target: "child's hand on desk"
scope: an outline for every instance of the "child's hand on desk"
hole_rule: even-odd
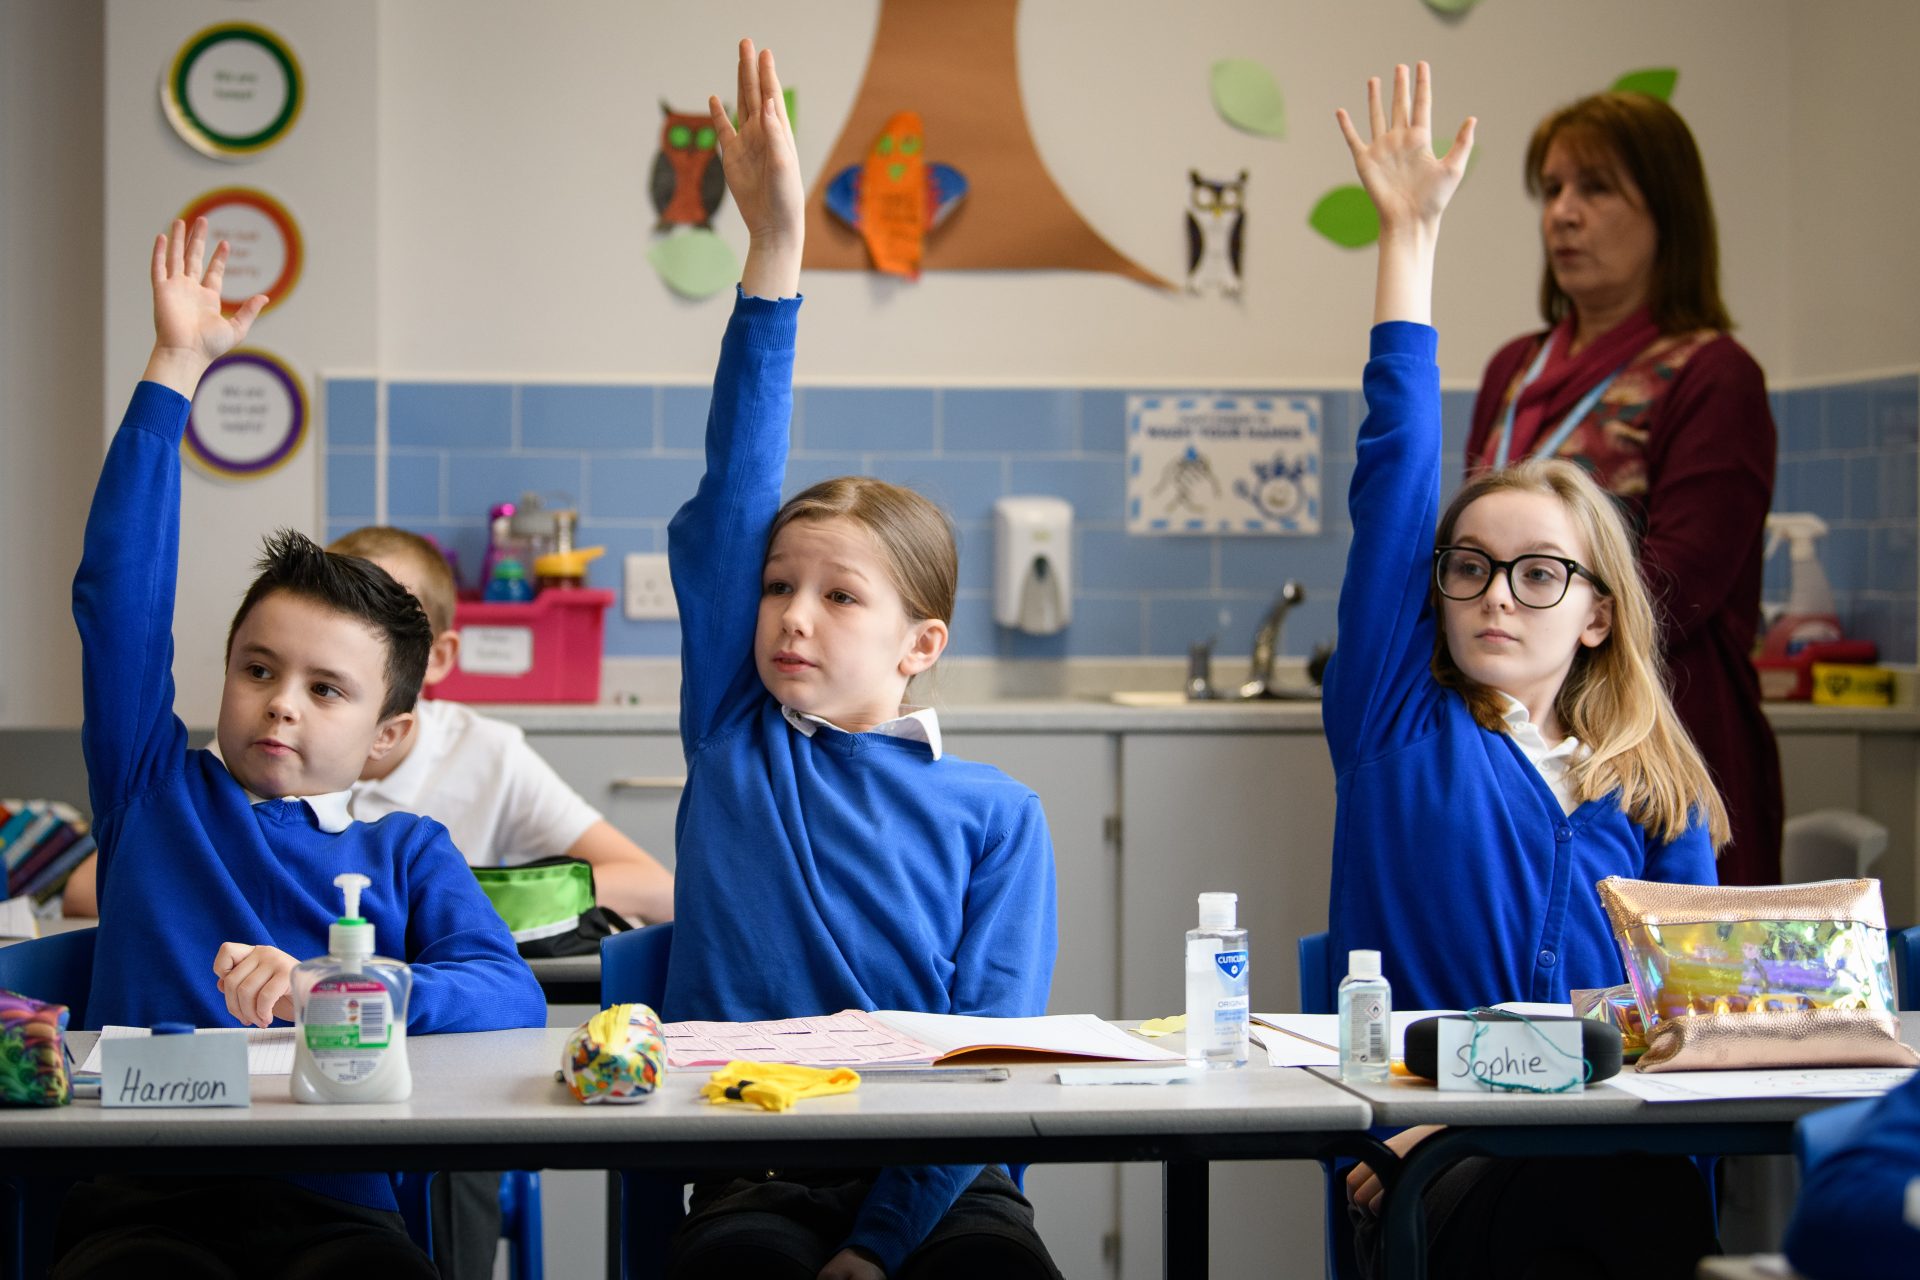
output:
[[[831,1258],[818,1274],[817,1280],[885,1280],[885,1273],[879,1265],[856,1249],[845,1249]]]
[[[271,946],[226,942],[217,952],[213,967],[230,1013],[244,1024],[266,1028],[276,1017],[291,1022],[294,1014],[290,994],[291,973],[300,961],[287,953]]]
[[[1346,1183],[1349,1199],[1356,1206],[1377,1214],[1384,1187],[1378,1176],[1364,1162],[1355,1166],[1347,1176]],[[1421,1141],[1445,1127],[1438,1125],[1423,1125],[1407,1129],[1386,1140],[1386,1145],[1395,1155],[1403,1157]]]
[[[201,375],[211,362],[239,345],[269,300],[265,294],[251,296],[230,318],[222,313],[221,291],[230,248],[223,239],[215,249],[210,263],[205,262],[208,228],[206,218],[196,218],[191,226],[176,218],[167,234],[156,237],[151,264],[154,299],[155,345],[144,377],[191,397]]]

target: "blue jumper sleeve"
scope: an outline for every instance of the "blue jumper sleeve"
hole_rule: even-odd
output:
[[[172,632],[179,551],[180,497],[179,449],[191,403],[171,389],[146,381],[139,383],[107,454],[88,515],[81,562],[73,586],[73,610],[81,641],[84,713],[82,743],[95,821],[147,790],[165,771],[183,768],[187,733],[173,711]],[[110,870],[110,850],[102,847],[99,870],[103,883]]]
[[[1645,866],[1642,879],[1673,884],[1713,885],[1718,883],[1717,866],[1709,832],[1703,821],[1693,821],[1682,835],[1673,841],[1662,843],[1649,833]]]
[[[1441,418],[1436,329],[1406,321],[1375,325],[1362,385],[1369,410],[1356,439],[1357,461],[1348,499],[1353,535],[1337,608],[1337,648],[1326,673],[1322,710],[1330,751],[1337,776],[1353,769],[1365,744],[1381,745],[1382,731],[1415,691],[1426,686],[1437,625],[1429,604],[1430,564],[1439,505]]]
[[[774,301],[739,294],[723,340],[711,401],[706,438],[706,470],[693,497],[677,512],[669,524],[669,558],[683,641],[680,729],[685,750],[690,754],[734,714],[750,705],[762,688],[754,661],[753,646],[768,535],[779,506],[787,452],[792,400],[791,383],[799,298]]]
[[[407,1017],[409,1033],[465,1032],[545,1026],[546,999],[524,958],[519,955],[509,930],[482,890],[442,824],[420,817],[408,864],[406,956],[414,979]]]
[[[1815,1280],[1890,1280],[1914,1275],[1915,1260],[1920,1258],[1920,1076],[1916,1076],[1878,1102],[1848,1142],[1804,1171],[1800,1196],[1784,1236],[1784,1249],[1795,1270]]]
[[[1057,950],[1053,851],[1040,800],[1029,792],[1004,835],[991,846],[976,865],[967,887],[964,933],[956,958],[952,1013],[1004,1017],[1037,1016],[1045,1012]],[[852,1232],[842,1247],[859,1246],[873,1253],[890,1275],[925,1239],[985,1166],[894,1166],[881,1170],[856,1216]]]

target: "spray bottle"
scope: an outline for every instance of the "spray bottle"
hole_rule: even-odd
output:
[[[1765,554],[1769,559],[1783,539],[1790,544],[1791,580],[1789,599],[1783,614],[1767,628],[1763,655],[1772,658],[1795,657],[1807,645],[1841,640],[1842,632],[1830,585],[1815,552],[1817,541],[1829,531],[1827,525],[1816,513],[1770,513],[1765,520],[1768,536]]]
[[[291,1078],[291,1096],[301,1102],[388,1102],[404,1100],[411,1094],[411,1078],[406,1055],[406,1029],[412,976],[406,964],[374,954],[374,925],[359,915],[360,892],[371,883],[365,875],[346,872],[332,881],[344,894],[344,915],[329,928],[329,954],[302,963],[292,971],[292,993],[295,1015],[295,1062]]]

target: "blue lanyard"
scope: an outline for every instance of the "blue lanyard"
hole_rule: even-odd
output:
[[[1549,436],[1532,450],[1533,456],[1552,457],[1580,423],[1592,411],[1611,384],[1627,366],[1623,363],[1579,400]],[[1525,389],[1535,381],[1544,368],[1552,349],[1554,335],[1550,333],[1520,386],[1509,400],[1503,414],[1494,465],[1496,469],[1505,468],[1508,464],[1517,403]]]

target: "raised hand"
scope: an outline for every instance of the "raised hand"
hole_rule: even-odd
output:
[[[739,47],[737,102],[739,128],[730,122],[717,97],[709,97],[709,111],[719,143],[724,175],[750,236],[749,258],[742,284],[747,293],[768,297],[791,296],[797,292],[800,257],[804,240],[804,187],[790,123],[771,51],[756,51],[751,40],[743,38]]]
[[[1427,63],[1419,62],[1410,94],[1408,67],[1396,65],[1390,119],[1383,109],[1379,78],[1368,79],[1370,141],[1363,142],[1344,108],[1335,113],[1362,183],[1379,212],[1383,236],[1405,230],[1436,225],[1464,175],[1471,150],[1476,119],[1466,118],[1445,158],[1436,158],[1431,145],[1431,72]]]
[[[191,397],[200,376],[211,362],[240,344],[269,300],[265,294],[251,296],[231,318],[221,310],[221,288],[230,248],[224,240],[217,245],[210,262],[206,262],[207,219],[197,217],[191,226],[175,219],[168,233],[156,237],[152,259],[155,341],[146,376]]]

